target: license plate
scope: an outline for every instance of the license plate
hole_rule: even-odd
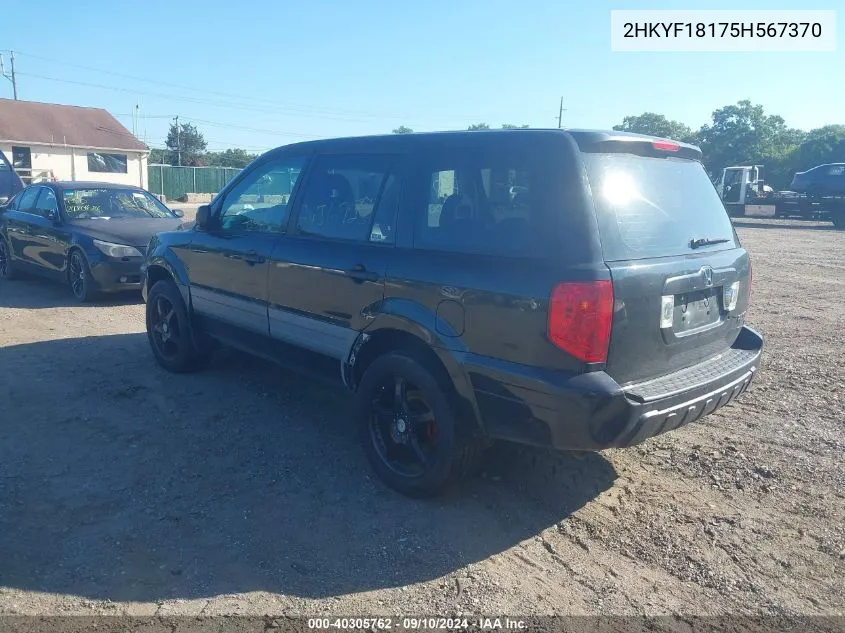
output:
[[[722,288],[712,288],[705,290],[675,295],[674,323],[673,328],[676,333],[682,333],[708,326],[719,321],[720,317],[720,309],[718,301],[718,295]]]

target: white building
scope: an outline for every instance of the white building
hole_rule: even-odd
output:
[[[147,159],[150,150],[110,114],[102,109],[4,99],[0,99],[0,148],[25,183],[43,180],[99,181],[132,185],[148,188]]]

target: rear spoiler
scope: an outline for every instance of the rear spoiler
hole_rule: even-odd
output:
[[[569,132],[582,152],[593,153],[625,153],[651,157],[673,157],[701,161],[702,153],[699,147],[669,139],[621,132],[583,132],[574,130]]]

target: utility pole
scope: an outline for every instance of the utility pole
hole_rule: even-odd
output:
[[[0,55],[0,75],[11,81],[13,88],[13,96],[14,100],[18,100],[17,91],[15,68],[15,59],[14,52],[10,50],[11,69],[11,73],[9,74],[6,73],[3,65],[2,55]]]
[[[180,128],[178,122],[178,114],[175,118],[177,147],[176,145],[177,157],[177,162],[178,166],[181,166],[181,135]]]
[[[561,97],[560,102],[559,112],[558,119],[558,129],[562,128],[562,115],[565,110],[563,107],[563,97]]]

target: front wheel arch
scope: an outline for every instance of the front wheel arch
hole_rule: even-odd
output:
[[[172,281],[176,284],[175,279],[169,270],[162,266],[155,264],[148,266],[145,274],[146,276],[148,287],[150,289],[159,281]]]

